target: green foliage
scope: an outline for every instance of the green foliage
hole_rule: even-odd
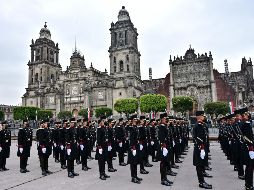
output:
[[[4,112],[2,111],[0,111],[0,121],[3,121],[4,119]]]
[[[156,94],[145,94],[147,95],[142,95],[140,98],[140,108],[142,112],[144,112],[148,113],[152,111],[159,112],[165,111],[165,110],[167,106],[167,99],[164,95]]]
[[[88,118],[88,109],[81,109],[78,113],[78,115],[83,117],[84,118]],[[91,110],[90,111],[90,116],[91,118],[93,114]]]
[[[119,113],[131,114],[136,112],[138,108],[138,100],[135,98],[127,98],[125,99],[120,99],[116,101],[114,105],[114,109]]]
[[[112,115],[112,109],[110,108],[104,107],[100,107],[102,108],[97,108],[95,111],[95,116],[98,118],[103,115],[104,116],[108,117]]]
[[[177,96],[172,99],[173,110],[177,111],[175,112],[179,112],[183,113],[187,111],[191,111],[193,109],[193,105],[194,101],[191,97],[185,96]]]
[[[228,104],[227,102],[223,102],[217,101],[219,102],[211,102],[207,103],[204,105],[204,109],[206,113],[211,115],[215,114],[217,116],[221,114],[226,115],[224,114],[228,113]]]
[[[60,119],[70,119],[72,117],[72,113],[69,111],[62,111],[58,113],[57,117]]]
[[[37,119],[39,120],[43,120],[48,118],[52,118],[53,116],[53,115],[52,111],[48,110],[38,110],[37,115]]]
[[[17,120],[22,120],[26,119],[31,120],[35,120],[36,118],[36,109],[38,112],[39,108],[35,107],[28,107],[24,106],[22,107],[15,107],[13,110],[14,119]]]

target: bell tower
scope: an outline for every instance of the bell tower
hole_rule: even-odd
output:
[[[140,53],[138,50],[138,46],[137,41],[138,35],[137,30],[134,26],[130,18],[130,17],[128,12],[123,5],[122,8],[119,12],[118,16],[118,20],[115,24],[112,21],[110,30],[111,34],[111,46],[109,47],[110,67],[110,75],[124,76],[124,75],[128,74],[137,76],[139,78],[141,77],[140,72]]]
[[[32,87],[36,86],[40,84],[42,85],[48,83],[55,83],[58,78],[61,71],[61,66],[59,63],[59,52],[58,43],[55,44],[51,39],[51,33],[49,29],[47,27],[47,23],[46,21],[44,26],[40,31],[40,35],[38,39],[34,42],[33,38],[32,40],[32,44],[30,45],[31,49],[31,61],[28,62],[29,70],[29,72],[28,87]]]

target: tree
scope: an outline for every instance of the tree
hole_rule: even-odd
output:
[[[70,119],[72,117],[72,113],[69,111],[60,111],[57,116],[58,116],[59,119]]]
[[[0,111],[0,121],[4,120],[4,112],[2,111]]]
[[[156,94],[145,94],[147,95],[142,95],[140,98],[140,108],[142,112],[149,113],[152,111],[156,112],[160,112],[165,111],[165,110],[167,107],[167,99],[164,95]]]
[[[88,109],[81,109],[78,113],[78,115],[83,117],[84,118],[88,118]],[[90,116],[94,115],[93,114],[92,110],[90,110]]]
[[[135,98],[127,98],[125,99],[120,99],[116,101],[114,105],[114,109],[119,113],[131,114],[136,112],[138,108],[138,100]]]
[[[112,115],[112,113],[113,113],[111,108],[103,107],[99,107],[101,108],[97,108],[95,111],[95,115],[98,119],[100,116],[104,116],[108,117]]]
[[[204,109],[207,114],[214,115],[215,113],[216,117],[221,114],[224,115],[227,113],[228,113],[228,104],[227,102],[223,102],[217,101],[219,102],[211,102],[207,103],[204,105]]]
[[[177,112],[181,112],[182,114],[186,112],[187,111],[191,111],[193,109],[193,105],[194,101],[191,97],[185,96],[177,96],[172,99],[173,110]]]
[[[22,120],[26,119],[31,120],[35,120],[36,118],[36,111],[37,111],[40,109],[36,107],[22,106],[20,107],[15,107],[13,110],[14,119],[17,120]]]
[[[48,110],[38,110],[37,115],[37,119],[40,120],[44,120],[50,118],[54,117],[53,116],[53,115],[52,111]]]

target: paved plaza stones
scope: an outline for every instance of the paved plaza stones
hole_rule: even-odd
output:
[[[114,173],[107,173],[112,177],[103,182],[99,178],[97,161],[93,160],[88,162],[88,166],[92,167],[92,169],[86,172],[81,170],[81,165],[75,166],[75,171],[81,175],[72,179],[67,177],[67,171],[61,169],[59,164],[55,163],[51,156],[49,160],[49,168],[54,174],[44,177],[42,177],[37,154],[35,142],[33,145],[31,153],[31,157],[28,162],[29,164],[27,168],[31,171],[25,174],[21,174],[19,171],[19,160],[16,154],[17,147],[16,146],[17,142],[13,140],[11,150],[11,156],[7,161],[7,167],[11,170],[0,173],[0,189],[15,189],[26,190],[30,189],[35,190],[46,190],[50,189],[55,190],[66,190],[73,189],[77,190],[82,189],[91,189],[95,190],[104,189],[116,190],[143,189],[149,190],[158,189],[185,190],[194,190],[199,189],[195,168],[192,164],[193,144],[192,144],[187,155],[184,159],[184,162],[180,165],[180,169],[174,170],[179,174],[175,177],[167,177],[174,182],[173,186],[167,187],[160,185],[159,163],[152,163],[155,165],[151,168],[146,169],[151,172],[147,175],[138,175],[143,178],[142,184],[134,184],[130,182],[130,172],[129,165],[125,167],[118,166],[118,160],[114,160],[114,167],[119,170]],[[205,180],[213,185],[213,189],[220,190],[239,190],[244,189],[244,181],[239,180],[237,177],[237,173],[233,171],[233,168],[223,154],[217,142],[212,142],[211,144],[212,166],[213,170],[208,173],[214,176]]]

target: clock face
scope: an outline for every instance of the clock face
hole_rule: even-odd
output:
[[[76,86],[75,85],[72,89],[72,95],[77,95],[78,93],[78,87]]]
[[[49,101],[50,103],[54,103],[54,96],[50,96],[52,97],[49,97]]]

